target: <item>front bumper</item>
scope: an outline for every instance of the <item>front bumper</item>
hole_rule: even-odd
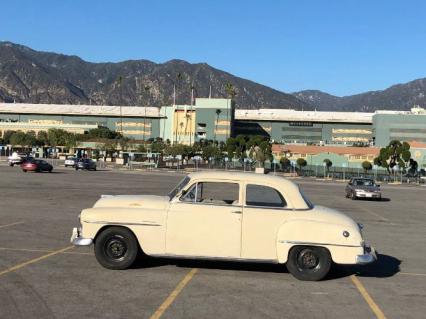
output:
[[[357,255],[356,259],[356,263],[360,265],[366,265],[371,263],[377,260],[377,256],[374,247],[367,245],[365,245],[364,248],[364,254],[360,255]]]
[[[76,246],[89,246],[93,243],[93,239],[91,238],[85,238],[81,236],[81,228],[74,227],[72,231],[72,234],[70,240],[71,243]]]
[[[379,192],[356,192],[356,197],[363,198],[381,198],[381,193]]]

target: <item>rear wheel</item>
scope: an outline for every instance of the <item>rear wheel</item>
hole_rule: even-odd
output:
[[[125,228],[119,227],[111,227],[101,232],[95,240],[95,254],[96,258],[101,265],[106,268],[116,270],[120,270],[129,268],[135,260],[139,251],[139,246],[137,240],[131,231]]]
[[[287,268],[292,275],[299,280],[310,281],[318,281],[324,278],[329,272],[331,265],[331,257],[329,251],[325,248],[321,247],[303,246],[296,246],[290,250],[287,263]]]

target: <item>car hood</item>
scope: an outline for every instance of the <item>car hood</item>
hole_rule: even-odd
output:
[[[102,197],[95,203],[94,208],[107,207],[116,207],[123,208],[127,207],[136,208],[147,208],[164,209],[168,206],[169,202],[169,196],[141,195],[102,195]]]

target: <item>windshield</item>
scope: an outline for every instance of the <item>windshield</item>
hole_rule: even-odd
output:
[[[170,191],[168,195],[170,200],[176,196],[188,183],[190,180],[190,179],[187,175],[185,178],[181,180],[177,186],[171,191]]]
[[[355,186],[374,186],[374,181],[372,180],[365,179],[363,180],[355,180],[354,183]]]

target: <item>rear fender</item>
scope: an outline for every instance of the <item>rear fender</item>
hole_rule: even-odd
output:
[[[334,262],[339,263],[346,263],[350,264],[355,261],[356,255],[362,249],[361,244],[362,239],[360,235],[359,230],[355,230],[345,226],[312,220],[293,220],[283,224],[280,228],[277,235],[277,254],[279,263],[283,263],[287,262],[288,255],[291,248],[295,246],[320,246],[328,249]],[[349,232],[349,237],[342,236],[344,231]]]

